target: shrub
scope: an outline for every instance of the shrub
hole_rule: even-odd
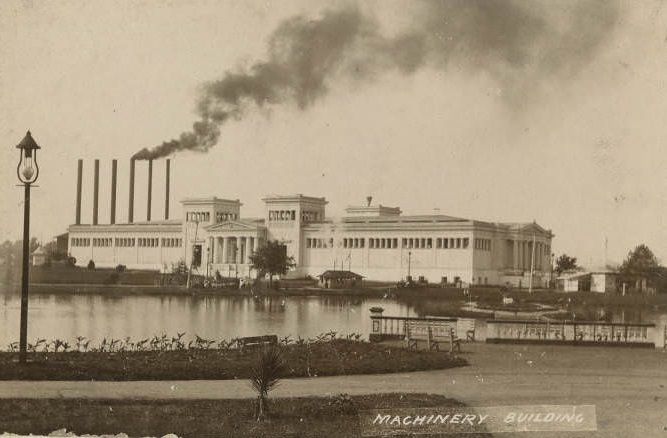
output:
[[[252,367],[251,374],[251,385],[258,394],[256,410],[256,421],[263,421],[269,413],[268,406],[268,393],[278,385],[281,377],[285,370],[285,365],[282,357],[280,348],[276,346],[271,346],[262,349],[259,353],[256,364]]]
[[[77,261],[75,257],[71,257],[71,256],[66,259],[66,266],[71,267],[75,267]]]
[[[117,284],[119,281],[119,273],[117,272],[113,272],[105,279],[104,283],[107,284]]]
[[[95,270],[95,264],[93,260],[91,259],[88,263],[87,268],[90,270]]]
[[[121,273],[126,271],[127,270],[126,265],[120,264],[119,264],[115,267],[115,271],[118,273]]]

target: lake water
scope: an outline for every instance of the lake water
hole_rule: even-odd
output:
[[[179,332],[184,332],[189,340],[196,334],[207,339],[230,339],[235,337],[271,334],[310,337],[333,330],[341,334],[360,333],[366,338],[371,329],[370,308],[374,306],[384,307],[386,316],[421,316],[413,306],[390,299],[333,296],[272,298],[225,297],[178,295],[161,296],[149,295],[62,294],[34,294],[30,296],[28,342],[43,338],[49,340],[60,339],[72,342],[78,336],[84,336],[96,344],[104,338],[119,338],[131,337],[134,341],[163,334],[174,336]],[[19,335],[20,297],[18,293],[6,291],[0,294],[0,349],[6,349],[9,343],[18,341]],[[654,311],[626,311],[615,309],[597,310],[590,315],[605,314],[606,320],[614,322],[635,322],[667,324],[667,313]],[[431,303],[439,300],[421,301],[418,306],[421,314],[427,314]]]
[[[270,334],[310,337],[333,330],[341,334],[360,333],[367,337],[371,327],[369,308],[381,305],[389,316],[416,316],[407,305],[381,299],[341,297],[309,297],[265,298],[190,296],[173,295],[169,296],[141,295],[111,296],[100,294],[59,294],[55,295],[31,294],[29,305],[28,342],[42,338],[72,341],[78,336],[84,336],[96,344],[104,338],[124,338],[129,336],[135,341],[164,333],[173,337],[179,332],[185,332],[190,339],[196,334],[207,339],[229,339],[234,337]],[[17,341],[19,337],[20,296],[16,294],[0,295],[0,349],[5,349],[9,343]]]

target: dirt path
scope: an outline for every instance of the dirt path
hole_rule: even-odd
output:
[[[385,375],[328,377],[286,380],[272,393],[272,397],[280,397],[336,394],[340,393],[359,394],[378,392],[420,392],[442,394],[464,401],[473,406],[488,406],[532,404],[594,404],[597,410],[598,432],[572,435],[578,437],[667,437],[667,351],[621,348],[519,346],[506,345],[464,344],[464,356],[472,363],[469,367],[445,370]],[[176,398],[193,399],[228,398],[249,398],[254,394],[246,381],[110,382],[11,382],[0,382],[0,398],[137,398],[160,399]],[[549,438],[556,435],[540,433],[540,438]],[[516,436],[529,437],[527,433]]]

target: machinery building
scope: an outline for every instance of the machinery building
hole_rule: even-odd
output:
[[[109,223],[99,223],[97,213],[99,178],[99,162],[95,160],[93,224],[81,224],[82,160],[78,161],[76,222],[69,227],[69,254],[77,259],[77,265],[84,266],[92,259],[97,267],[113,267],[121,264],[131,268],[168,270],[180,261],[192,262],[194,270],[201,274],[219,274],[225,277],[255,277],[250,265],[250,255],[268,240],[280,241],[297,264],[290,277],[317,276],[328,270],[350,270],[372,280],[398,281],[409,275],[415,279],[422,277],[431,282],[501,285],[510,284],[516,287],[528,287],[532,265],[534,287],[545,286],[550,277],[552,232],[533,222],[519,223],[488,222],[443,215],[404,215],[400,208],[374,205],[370,196],[363,205],[347,207],[343,216],[334,218],[326,215],[326,198],[301,195],[263,197],[265,209],[261,218],[243,217],[240,200],[214,197],[182,199],[182,218],[169,219],[169,160],[165,160],[167,181],[164,219],[151,219],[152,161],[148,167],[148,205],[146,221],[134,221],[134,160],[130,165],[130,189],[127,223],[115,223],[116,163],[112,164],[111,213]]]

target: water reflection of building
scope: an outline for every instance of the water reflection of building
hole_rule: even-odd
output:
[[[264,198],[264,214],[258,218],[242,217],[240,201],[214,197],[186,199],[182,201],[183,216],[179,219],[169,219],[167,210],[162,220],[133,221],[133,196],[132,194],[127,223],[115,223],[115,195],[112,199],[112,216],[109,224],[82,224],[78,195],[76,223],[69,227],[69,252],[82,267],[92,259],[98,267],[122,264],[130,268],[162,269],[183,260],[192,260],[199,273],[219,273],[224,276],[245,276],[250,274],[250,256],[264,241],[273,240],[284,242],[287,253],[295,258],[296,267],[291,276],[316,276],[327,270],[351,270],[369,279],[397,281],[410,274],[415,278],[422,276],[433,282],[488,284],[512,284],[527,287],[532,265],[534,269],[533,286],[544,285],[550,274],[552,232],[534,222],[522,223],[504,223],[481,221],[445,215],[403,215],[400,208],[372,204],[370,197],[366,205],[348,207],[342,218],[326,217],[326,198],[297,195],[288,196],[268,196]],[[133,172],[130,189],[133,194]]]

